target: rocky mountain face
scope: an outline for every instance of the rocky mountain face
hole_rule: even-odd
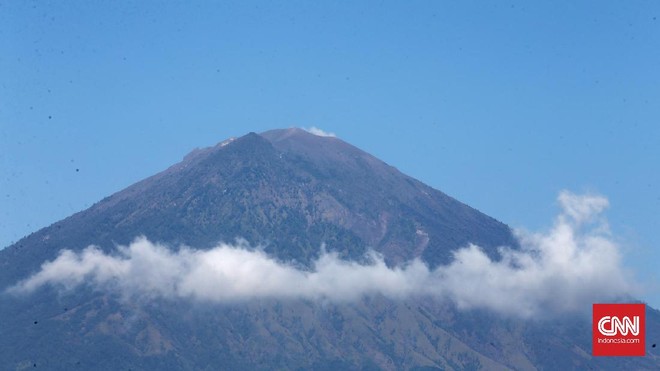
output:
[[[450,303],[422,297],[396,301],[375,294],[356,302],[338,303],[308,300],[263,299],[219,304],[170,299],[127,301],[110,293],[84,287],[63,291],[46,286],[27,296],[0,294],[0,365],[9,370],[39,367],[58,370],[85,369],[131,370],[172,369],[208,370],[227,369],[526,369],[657,369],[660,361],[654,347],[645,358],[591,358],[591,331],[588,319],[578,318],[556,322],[505,319],[483,311],[459,311]],[[54,259],[62,248],[79,251],[93,243],[108,253],[142,235],[176,249],[182,245],[205,249],[241,238],[278,260],[308,269],[324,247],[344,259],[361,261],[369,248],[382,254],[387,264],[393,267],[418,257],[432,267],[449,262],[453,250],[474,242],[496,259],[498,246],[517,246],[508,226],[402,173],[387,164],[337,138],[315,136],[300,129],[284,129],[227,140],[209,148],[194,150],[176,165],[104,199],[93,206],[30,235],[0,251],[0,287],[1,291],[37,271],[43,262]],[[646,332],[660,333],[660,314],[649,307]]]

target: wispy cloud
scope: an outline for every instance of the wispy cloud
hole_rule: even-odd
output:
[[[336,137],[336,134],[331,132],[327,132],[323,130],[313,126],[309,128],[303,128],[310,133],[318,136],[327,137]]]
[[[475,245],[456,251],[452,264],[440,269],[448,296],[462,307],[481,307],[528,316],[541,312],[557,312],[589,309],[590,303],[616,299],[637,293],[631,279],[622,266],[620,248],[611,236],[605,219],[600,217],[602,211],[609,205],[606,198],[593,195],[577,195],[564,191],[557,197],[562,209],[550,232],[538,233],[517,232],[521,250],[505,248],[500,250],[502,260],[495,262],[490,259]]]
[[[486,308],[497,312],[524,317],[573,311],[588,310],[592,302],[613,300],[633,293],[633,285],[622,268],[619,248],[609,235],[604,219],[598,217],[607,205],[606,198],[590,195],[580,196],[563,191],[558,198],[562,209],[550,231],[539,233],[519,233],[521,249],[501,248],[501,260],[493,261],[476,244],[454,251],[454,259],[450,264],[431,270],[420,260],[416,259],[401,267],[388,267],[377,253],[370,253],[371,263],[366,265],[339,259],[334,253],[323,253],[309,272],[275,260],[261,251],[242,244],[232,245],[222,244],[209,250],[181,248],[177,252],[140,237],[111,256],[92,246],[79,253],[64,249],[55,260],[43,264],[40,271],[9,289],[13,294],[29,293],[44,285],[51,285],[65,289],[72,289],[81,285],[90,285],[97,289],[116,291],[126,296],[181,298],[217,302],[248,300],[254,298],[299,298],[341,301],[354,300],[364,295],[379,294],[392,298],[427,295],[455,302],[460,308]]]

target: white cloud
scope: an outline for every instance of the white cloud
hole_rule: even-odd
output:
[[[594,195],[576,195],[567,191],[562,191],[559,195],[558,200],[561,206],[564,211],[564,215],[572,218],[578,225],[583,223],[583,222],[592,220],[610,205],[607,199],[603,197]]]
[[[252,249],[245,245],[234,246],[223,244],[209,250],[199,250],[183,248],[175,252],[161,245],[152,243],[144,238],[138,238],[128,246],[120,247],[116,255],[108,255],[92,245],[78,254],[65,249],[55,260],[42,265],[41,271],[10,289],[13,293],[30,292],[43,285],[52,284],[69,290],[81,284],[90,284],[98,288],[116,290],[124,293],[168,297],[188,297],[212,301],[227,301],[269,297],[282,298],[326,298],[332,300],[352,300],[364,294],[379,292],[394,297],[411,293],[414,285],[411,279],[420,274],[428,276],[428,270],[419,260],[405,268],[388,268],[381,257],[372,252],[373,265],[361,265],[355,262],[342,260],[332,253],[324,253],[315,263],[315,271],[303,271],[268,257],[264,252]]]
[[[524,317],[573,311],[588,311],[592,302],[614,300],[633,293],[633,286],[621,266],[619,248],[609,235],[598,215],[607,205],[607,199],[597,196],[579,196],[563,191],[558,198],[564,211],[558,216],[552,229],[544,233],[518,233],[521,250],[501,249],[502,260],[493,261],[477,246],[471,245],[454,252],[454,259],[450,264],[431,270],[420,260],[414,260],[403,266],[390,268],[377,253],[371,253],[371,264],[365,265],[339,259],[334,253],[323,253],[309,272],[275,260],[243,243],[233,245],[222,244],[209,250],[182,248],[176,252],[140,237],[128,246],[119,248],[116,254],[107,254],[92,246],[79,253],[64,249],[55,260],[43,264],[40,271],[9,289],[13,293],[28,293],[46,284],[66,289],[85,284],[97,289],[117,291],[126,296],[181,298],[217,302],[244,300],[255,298],[301,298],[339,301],[354,300],[364,295],[379,294],[392,298],[427,295],[455,302],[460,308],[486,308],[502,313]]]
[[[327,132],[323,130],[313,126],[309,128],[304,128],[304,130],[312,134],[323,137],[336,137],[336,134],[331,132]]]

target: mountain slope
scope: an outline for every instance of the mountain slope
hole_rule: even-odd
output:
[[[607,359],[590,357],[590,325],[587,318],[577,318],[561,322],[536,322],[502,318],[486,312],[457,310],[452,304],[422,297],[394,300],[376,295],[354,302],[337,303],[307,300],[255,300],[220,304],[180,299],[128,298],[87,286],[64,291],[45,286],[28,296],[0,295],[0,364],[9,370],[39,367],[47,369],[188,369],[192,370],[241,369],[433,369],[656,369],[660,364],[655,348],[648,348],[648,357]],[[248,135],[188,154],[181,162],[160,173],[104,199],[88,209],[40,230],[0,252],[0,290],[36,272],[44,261],[52,260],[64,247],[78,252],[92,243],[113,254],[116,244],[127,244],[140,234],[176,249],[181,243],[202,249],[242,237],[254,245],[262,245],[266,254],[305,268],[320,254],[322,244],[346,259],[361,260],[368,248],[381,252],[388,263],[394,266],[418,256],[432,266],[448,262],[452,251],[471,242],[481,245],[491,257],[497,257],[497,246],[516,244],[507,226],[403,174],[378,159],[336,138],[314,136],[296,128]],[[660,334],[660,315],[649,307],[646,332]]]

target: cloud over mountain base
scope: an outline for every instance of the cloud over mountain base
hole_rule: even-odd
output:
[[[589,310],[591,303],[614,300],[634,294],[634,286],[621,265],[620,248],[609,235],[606,222],[600,215],[609,203],[604,197],[563,192],[558,196],[562,210],[550,231],[539,233],[517,232],[521,248],[517,250],[505,247],[500,249],[501,259],[496,261],[490,259],[479,246],[471,245],[457,250],[451,263],[432,270],[418,258],[400,267],[388,267],[381,256],[374,252],[370,253],[370,264],[365,265],[340,259],[333,253],[323,253],[308,272],[270,258],[262,251],[243,244],[232,245],[222,244],[206,251],[185,247],[175,251],[140,237],[128,246],[120,246],[115,254],[107,254],[92,245],[79,253],[63,249],[55,260],[43,264],[40,271],[7,290],[12,294],[27,294],[44,285],[51,285],[65,290],[88,284],[98,290],[116,291],[127,296],[178,298],[215,302],[227,302],[263,298],[293,299],[297,298],[342,301],[356,300],[365,295],[379,294],[396,299],[424,295],[452,301],[460,308],[483,308],[510,315],[523,317]]]

